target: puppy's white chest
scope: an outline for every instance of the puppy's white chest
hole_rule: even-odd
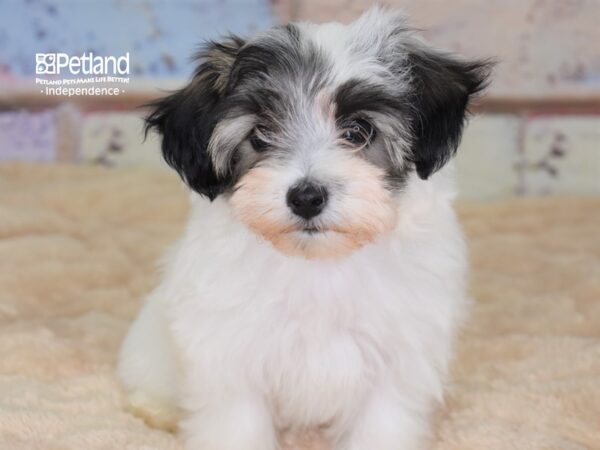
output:
[[[199,239],[191,242],[180,262],[182,271],[178,273],[178,290],[170,304],[171,331],[188,373],[184,389],[199,399],[211,399],[215,392],[224,392],[236,398],[251,395],[266,401],[278,428],[318,426],[339,423],[361,410],[372,389],[385,383],[402,386],[410,392],[420,389],[441,390],[437,370],[445,367],[447,357],[446,346],[454,317],[458,275],[460,267],[454,268],[453,248],[442,238],[402,253],[392,250],[390,242],[366,249],[349,260],[324,263],[283,259],[271,249],[249,242],[258,247],[241,255],[218,252],[214,243]],[[196,265],[193,255],[208,251],[215,257],[210,264]],[[440,247],[446,251],[436,258],[436,271],[424,270],[422,262],[438,255]]]
[[[370,370],[360,340],[347,329],[340,329],[333,323],[325,324],[323,318],[315,318],[313,323],[291,321],[286,324],[282,323],[281,332],[278,336],[277,345],[267,359],[266,364],[269,369],[266,374],[267,388],[276,418],[283,428],[290,425],[299,426],[312,426],[326,424],[348,411],[354,410],[351,405],[364,395]]]

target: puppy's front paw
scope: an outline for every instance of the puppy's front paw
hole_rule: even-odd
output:
[[[215,403],[204,403],[198,411],[187,414],[181,423],[180,430],[187,450],[278,450],[277,434],[273,424],[270,412],[261,399],[253,396],[245,397],[240,396],[230,397],[222,394]]]
[[[166,400],[162,400],[152,396],[143,391],[137,390],[130,394],[128,400],[128,408],[133,414],[142,419],[151,427],[162,429],[173,433],[177,428],[180,412],[178,407],[174,404]]]

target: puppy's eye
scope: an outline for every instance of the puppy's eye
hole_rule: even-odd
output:
[[[359,147],[370,144],[374,141],[376,132],[375,129],[367,120],[358,118],[360,119],[355,119],[348,123],[344,128],[341,138],[354,147]]]
[[[264,137],[264,131],[259,128],[255,128],[252,133],[249,137],[249,141],[251,145],[256,152],[264,152],[268,148],[268,144]]]

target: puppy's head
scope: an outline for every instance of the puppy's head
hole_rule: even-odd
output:
[[[402,16],[391,11],[374,9],[349,25],[333,24],[295,24],[275,28],[246,41],[234,36],[217,43],[209,43],[198,56],[199,65],[189,85],[154,104],[146,124],[163,134],[162,148],[165,159],[195,191],[212,199],[224,195],[239,220],[284,253],[312,258],[345,256],[394,228],[398,195],[413,170],[425,180],[454,154],[459,143],[469,99],[483,88],[490,67],[486,62],[461,60],[432,50],[415,38]]]

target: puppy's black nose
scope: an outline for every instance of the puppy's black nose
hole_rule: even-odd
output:
[[[293,213],[307,220],[319,214],[325,207],[327,200],[327,191],[324,187],[311,182],[304,181],[289,189],[287,196],[287,203]]]

